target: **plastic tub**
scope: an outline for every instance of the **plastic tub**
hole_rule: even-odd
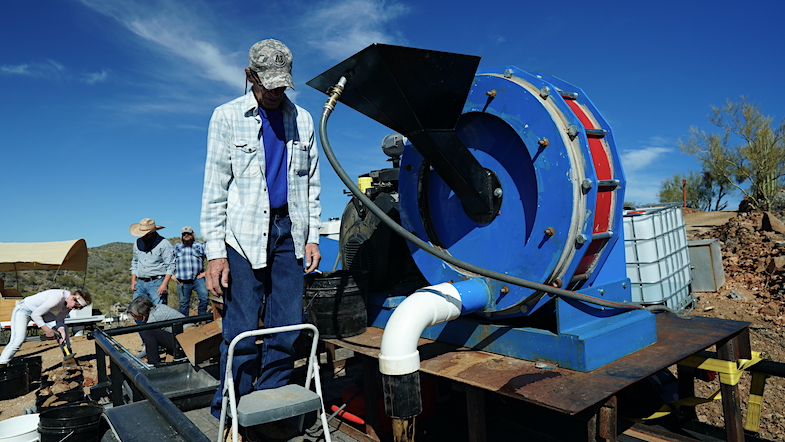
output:
[[[367,274],[363,271],[338,270],[324,272],[320,274],[311,273],[305,276],[305,295],[306,311],[310,323],[314,324],[319,331],[320,338],[344,338],[354,336],[365,332],[367,325],[367,314],[365,298],[365,286]]]
[[[38,432],[41,442],[62,442],[67,436],[71,440],[85,442],[96,442],[100,440],[100,418],[104,408],[97,405],[67,405],[46,410],[39,414]]]
[[[39,440],[37,428],[39,421],[39,414],[29,414],[7,419],[0,422],[0,442],[31,442]]]

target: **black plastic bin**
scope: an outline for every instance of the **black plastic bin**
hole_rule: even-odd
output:
[[[42,373],[42,356],[24,356],[22,357],[15,357],[10,361],[9,365],[27,364],[30,381],[31,383],[40,381]]]
[[[0,400],[5,400],[15,398],[27,394],[29,391],[30,378],[29,377],[28,365],[24,363],[9,365],[0,369]]]
[[[97,405],[69,405],[45,410],[39,414],[39,420],[38,431],[40,435],[40,442],[58,442],[62,441],[73,442],[95,442],[100,441],[101,435],[100,419],[104,409]]]
[[[37,411],[40,413],[47,410],[64,406],[73,405],[77,405],[85,402],[86,400],[83,388],[81,386],[76,389],[62,392],[57,394],[43,396],[36,394],[36,398],[35,403]],[[52,396],[56,396],[56,400],[48,405],[44,405]],[[59,404],[60,405],[54,405],[52,404]]]
[[[366,292],[367,273],[363,271],[345,270],[337,270],[320,273],[312,273],[305,276],[305,299],[306,311],[309,322],[315,325],[319,331],[321,338],[344,338],[353,336],[363,333],[367,327]]]

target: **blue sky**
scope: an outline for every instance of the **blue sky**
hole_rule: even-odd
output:
[[[377,42],[482,56],[480,68],[513,65],[527,71],[546,71],[582,88],[612,126],[628,180],[627,199],[639,203],[655,202],[660,183],[674,174],[700,169],[695,160],[679,153],[676,140],[687,137],[690,125],[709,130],[709,107],[745,95],[778,121],[782,116],[785,36],[780,23],[785,3],[777,1],[598,1],[509,2],[333,0],[329,1],[133,0],[7,0],[0,3],[0,185],[3,192],[0,214],[0,242],[35,242],[85,238],[90,248],[111,242],[132,242],[128,226],[148,216],[165,226],[164,237],[178,236],[183,225],[198,227],[207,127],[213,108],[243,93],[247,49],[258,40],[271,37],[284,41],[293,50],[295,90],[288,95],[318,118],[325,97],[304,83],[371,43]],[[390,130],[340,104],[330,120],[330,141],[351,176],[388,166],[379,146]],[[339,217],[348,199],[327,160],[323,160],[323,219]]]

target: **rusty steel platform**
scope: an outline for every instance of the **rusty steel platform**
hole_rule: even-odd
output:
[[[465,348],[421,338],[418,345],[421,361],[421,371],[465,385],[492,392],[572,416],[579,416],[587,421],[590,433],[595,432],[598,439],[613,441],[617,436],[616,393],[665,368],[672,366],[687,357],[716,345],[719,358],[729,360],[751,357],[748,323],[704,317],[659,313],[657,317],[657,343],[590,372],[580,372],[549,366],[483,351]],[[370,327],[363,334],[346,339],[326,339],[327,343],[352,350],[364,357],[365,373],[371,374],[379,354],[383,329]],[[723,385],[723,403],[728,441],[743,441],[743,431],[736,387]],[[484,441],[484,418],[480,417],[474,428],[472,440]],[[690,395],[693,379],[680,379],[680,394]],[[374,422],[369,422],[367,431],[374,440]],[[481,403],[466,404],[476,412]],[[366,401],[367,407],[376,401]],[[480,397],[476,394],[467,397]]]

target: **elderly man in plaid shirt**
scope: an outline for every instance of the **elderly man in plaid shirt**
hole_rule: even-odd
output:
[[[197,314],[201,315],[207,313],[208,295],[206,285],[204,269],[205,249],[205,242],[195,240],[193,228],[186,226],[182,230],[181,242],[174,246],[176,263],[175,280],[180,298],[179,305],[179,312],[185,316],[189,316],[191,292],[196,290],[198,299],[198,307]]]
[[[257,329],[260,318],[268,328],[302,323],[303,273],[315,270],[321,258],[318,246],[321,208],[319,164],[312,117],[306,110],[292,103],[284,93],[286,87],[294,88],[291,75],[292,53],[281,41],[269,39],[255,43],[249,52],[249,67],[245,69],[246,80],[253,86],[247,94],[216,108],[210,121],[202,203],[201,232],[204,236],[208,261],[207,288],[214,295],[224,299],[221,353],[221,383],[211,403],[211,414],[220,417],[226,358],[229,342],[242,332]],[[293,370],[295,332],[266,336],[260,350],[253,339],[242,340],[235,348],[232,367],[237,397],[251,392],[286,385]]]

